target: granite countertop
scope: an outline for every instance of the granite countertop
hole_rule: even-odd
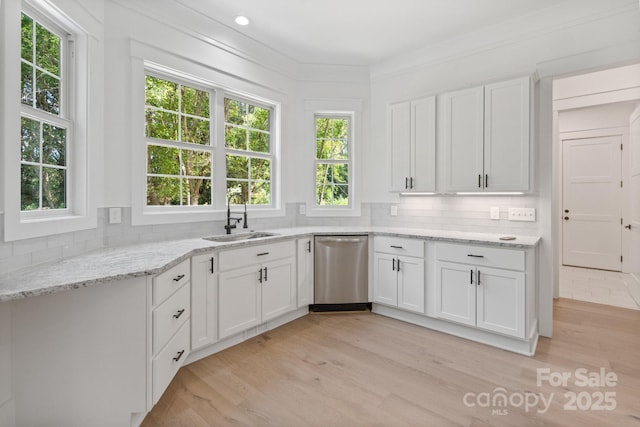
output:
[[[476,233],[436,230],[381,227],[296,227],[291,228],[268,230],[274,236],[231,242],[215,242],[198,238],[158,242],[128,246],[104,248],[82,255],[51,263],[43,264],[19,270],[0,276],[0,302],[8,301],[67,290],[136,277],[159,274],[195,254],[214,249],[235,248],[311,235],[373,234],[465,243],[484,244],[515,248],[528,248],[535,247],[541,238],[532,236],[516,236],[516,240],[502,241],[499,234]]]

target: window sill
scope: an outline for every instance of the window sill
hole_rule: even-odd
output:
[[[221,221],[226,220],[227,210],[213,210],[183,211],[185,210],[163,211],[160,209],[142,209],[133,207],[132,212],[132,226],[151,225],[163,225],[181,223],[192,223],[212,221]],[[286,211],[282,208],[256,209],[248,209],[249,222],[253,218],[267,218],[284,216]],[[243,206],[232,206],[231,210],[236,214],[243,211]]]
[[[309,204],[307,204],[306,216],[311,217],[356,217],[361,216],[361,209],[360,204],[358,204],[348,208],[342,207],[326,207],[328,208],[315,207],[309,208]]]

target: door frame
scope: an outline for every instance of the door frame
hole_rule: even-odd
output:
[[[562,208],[564,201],[564,190],[563,186],[564,172],[564,166],[563,145],[565,140],[592,138],[614,136],[620,136],[623,146],[628,149],[629,129],[624,127],[615,127],[581,131],[559,132],[558,137],[557,151],[559,172],[559,183],[556,183],[559,197],[559,207],[554,211],[557,216],[556,221],[560,232],[558,239],[558,259],[559,263],[558,268],[562,268],[564,264],[563,256],[564,242],[564,238],[563,228],[565,224],[563,218]],[[629,241],[622,229],[621,223],[621,254],[623,258],[621,265],[621,270],[624,274],[629,271],[625,267],[625,259],[628,260],[629,252]],[[629,213],[627,201],[629,196],[628,187],[623,185],[622,190],[621,214],[623,218],[628,218]],[[623,183],[628,174],[628,157],[624,155],[624,148],[621,154],[621,178]]]

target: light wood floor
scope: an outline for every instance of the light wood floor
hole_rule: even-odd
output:
[[[445,426],[640,426],[640,312],[584,302],[561,299],[555,303],[554,338],[540,340],[535,358],[522,356],[369,313],[347,314],[311,314],[246,342],[182,368],[160,401],[144,421],[144,427],[161,426]],[[584,367],[589,373],[603,370],[617,374],[617,385],[610,387],[589,387],[576,385],[575,370]],[[567,410],[564,406],[571,403],[565,393],[575,393],[582,408],[597,401],[601,392],[614,392],[615,410]],[[571,374],[566,386],[554,386],[545,381],[539,386],[536,381],[538,368],[548,368],[553,375]],[[470,406],[502,392],[511,402],[504,406]],[[520,404],[522,396],[534,403],[533,395],[551,402],[546,413],[542,401],[527,411]],[[502,416],[492,409],[502,410]]]

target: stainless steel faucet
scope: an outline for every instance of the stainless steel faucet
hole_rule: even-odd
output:
[[[245,197],[241,194],[238,194],[241,196],[244,203],[244,208],[243,217],[232,217],[231,214],[240,214],[237,212],[231,212],[230,205],[231,195],[228,196],[227,201],[227,223],[224,227],[226,231],[226,234],[231,234],[231,230],[236,228],[238,223],[242,221],[244,229],[248,228],[247,206]],[[237,223],[232,224],[231,221],[235,221]]]

